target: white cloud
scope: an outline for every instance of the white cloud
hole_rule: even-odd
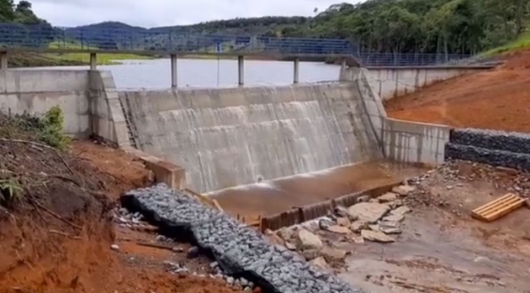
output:
[[[327,9],[330,5],[342,2],[358,3],[362,0],[343,1],[339,0],[30,0],[33,5],[33,9],[38,16],[57,26],[73,26],[90,24],[105,21],[119,21],[134,25],[146,27],[191,24],[204,21],[226,19],[240,17],[281,16],[293,16],[297,15],[308,16],[314,15],[313,10],[317,8],[321,11]]]

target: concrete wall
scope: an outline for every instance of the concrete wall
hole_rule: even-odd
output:
[[[25,112],[36,115],[42,115],[52,107],[58,105],[62,108],[65,115],[65,132],[73,136],[82,137],[90,134],[89,85],[89,75],[88,71],[61,70],[0,70],[0,111],[6,113],[21,114]]]
[[[91,116],[90,123],[92,133],[97,136],[120,147],[130,146],[130,141],[129,130],[125,118],[124,113],[113,78],[111,73],[106,71],[90,71],[90,108]]]
[[[387,118],[384,123],[383,130],[384,151],[387,158],[400,162],[409,163],[423,163],[436,165],[444,162],[445,156],[445,145],[449,142],[450,134],[450,128],[446,126],[411,122]]]
[[[365,108],[372,101],[363,101],[362,89],[356,83],[300,85],[298,86],[195,90],[119,92],[124,107],[134,143],[138,148],[148,153],[163,157],[185,168],[187,172],[187,181],[191,188],[200,192],[211,191],[244,184],[254,183],[260,180],[274,179],[378,158],[382,156],[376,133],[373,129],[370,115],[377,116],[379,109],[375,105],[369,115]]]
[[[446,80],[460,75],[474,73],[490,69],[492,67],[370,67],[366,72],[366,76],[372,87],[383,100],[388,100],[401,95],[414,92],[423,87],[434,83],[438,81]]]

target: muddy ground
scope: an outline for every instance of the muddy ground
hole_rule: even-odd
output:
[[[456,127],[467,127],[493,129],[511,131],[530,132],[529,106],[530,100],[530,50],[518,52],[505,56],[506,63],[495,69],[467,75],[436,83],[426,87],[417,92],[392,99],[385,103],[385,107],[390,117],[399,119],[449,125]]]
[[[530,291],[530,209],[524,207],[495,222],[484,223],[471,218],[470,211],[507,193],[514,191],[514,186],[521,190],[526,190],[530,176],[526,174],[519,174],[501,171],[488,166],[463,162],[443,165],[420,182],[417,190],[406,199],[406,204],[414,211],[406,216],[402,233],[394,244],[381,244],[366,242],[362,244],[337,244],[353,253],[346,260],[347,265],[341,277],[352,284],[373,292],[448,292],[468,293],[475,292],[503,292],[510,293]]]
[[[138,243],[156,243],[157,231],[153,226],[139,232],[116,224],[114,215],[118,199],[123,192],[150,184],[151,175],[142,164],[121,151],[90,141],[73,142],[67,150],[61,151],[50,148],[38,141],[33,133],[6,127],[6,120],[0,120],[0,183],[13,182],[1,190],[3,197],[0,201],[0,292],[37,293],[81,292],[85,293],[104,292],[155,292],[159,293],[180,292],[194,293],[237,292],[221,281],[189,275],[171,274],[164,262],[171,261],[184,264],[194,271],[205,271],[209,260],[201,256],[189,261],[183,253],[190,245],[171,243],[170,250],[140,245]],[[16,200],[7,202],[5,198],[10,188],[16,191]]]

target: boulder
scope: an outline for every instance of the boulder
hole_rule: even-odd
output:
[[[408,185],[400,185],[402,186],[397,186],[392,189],[392,192],[400,195],[401,196],[407,196],[416,189],[416,187]]]
[[[394,213],[391,212],[391,214],[383,218],[383,221],[390,222],[398,222],[398,223],[403,221],[404,219],[404,215],[399,213],[394,214]]]
[[[396,193],[388,192],[390,193],[385,193],[385,194],[377,198],[380,203],[385,203],[394,201],[398,199],[398,197]]]
[[[352,235],[352,241],[353,239],[354,243],[359,244],[363,244],[364,242],[364,238],[360,235]]]
[[[392,201],[387,204],[389,205],[391,209],[395,209],[399,207],[403,206],[403,204],[404,204],[402,200],[398,199],[393,201]]]
[[[290,250],[293,251],[297,250],[296,249],[296,246],[293,244],[289,242],[285,242],[285,247]]]
[[[351,217],[355,217],[362,221],[370,223],[375,223],[383,217],[390,209],[388,205],[376,203],[360,203],[348,208],[348,212]]]
[[[329,262],[336,261],[343,261],[345,258],[348,252],[344,250],[337,249],[329,247],[324,247],[321,251],[321,255],[323,256],[325,260]]]
[[[327,218],[324,218],[319,220],[319,228],[323,230],[328,230],[329,227],[335,225],[335,222]]]
[[[325,271],[331,271],[331,268],[323,257],[319,257],[309,262],[309,264],[316,267],[321,269]]]
[[[376,224],[372,224],[374,225],[369,225],[370,230],[377,232],[380,231],[380,225]]]
[[[347,217],[340,217],[342,218],[337,218],[337,223],[339,226],[348,227],[351,225],[351,222],[349,218]]]
[[[396,209],[391,211],[391,215],[404,215],[410,212],[412,210],[406,206],[402,206]]]
[[[363,195],[361,196],[360,196],[356,199],[356,203],[368,202],[371,198],[369,195]]]
[[[320,238],[316,235],[308,231],[303,229],[298,232],[297,237],[297,244],[298,248],[302,250],[311,249],[315,249],[320,250],[323,246],[323,244]]]
[[[293,231],[289,228],[284,227],[277,231],[277,235],[281,237],[283,240],[288,241],[293,237]]]
[[[358,220],[354,222],[350,225],[350,230],[352,230],[354,232],[359,233],[359,232],[367,227],[367,223],[359,220]]]
[[[395,239],[387,235],[382,232],[377,232],[369,230],[364,230],[360,232],[362,233],[361,234],[364,239],[368,241],[384,243],[390,243],[395,242]]]
[[[338,218],[341,218],[348,217],[348,212],[347,208],[346,208],[342,206],[336,206],[333,212]]]
[[[345,227],[341,226],[336,225],[328,227],[327,231],[332,232],[338,234],[344,234],[344,235],[352,233],[352,231],[347,227]]]
[[[387,227],[381,226],[380,229],[380,231],[386,234],[401,234],[402,232],[403,231],[399,228]]]
[[[310,250],[305,250],[301,252],[301,255],[307,260],[305,261],[310,261],[315,259],[319,257],[320,255],[320,254],[319,250],[315,249],[308,249]]]

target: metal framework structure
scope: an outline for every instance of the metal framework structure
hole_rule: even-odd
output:
[[[363,66],[430,66],[455,63],[470,57],[470,55],[444,54],[388,53],[373,53],[369,52],[361,53],[357,45],[349,40],[333,39],[301,38],[289,38],[254,36],[237,36],[194,34],[184,33],[175,29],[161,28],[148,30],[131,28],[105,28],[88,26],[80,28],[59,28],[46,25],[27,25],[8,23],[0,23],[0,51],[31,51],[56,53],[75,52],[98,53],[117,53],[196,55],[267,56],[278,58],[351,58]]]

